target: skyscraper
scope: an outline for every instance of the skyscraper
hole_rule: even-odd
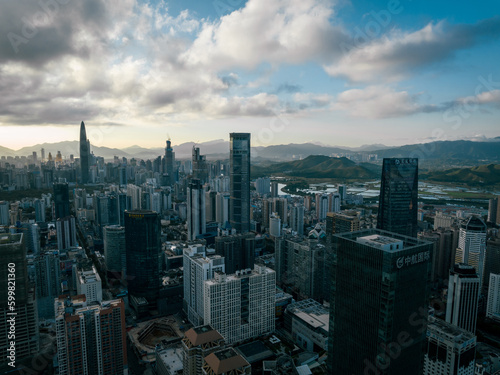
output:
[[[216,254],[225,258],[225,272],[229,274],[235,273],[237,271],[245,269],[253,269],[255,257],[255,234],[251,233],[247,233],[243,234],[238,234],[220,237],[215,237],[215,244]]]
[[[248,232],[250,228],[250,133],[230,133],[230,223],[232,227],[241,233]]]
[[[117,279],[125,277],[126,269],[126,257],[125,234],[125,228],[118,225],[113,225],[104,227],[104,254],[108,276]]]
[[[88,183],[89,179],[89,166],[90,148],[90,144],[87,138],[86,134],[85,125],[82,120],[80,128],[80,155],[81,177],[81,183],[83,184]]]
[[[197,236],[206,233],[206,214],[205,195],[205,191],[199,179],[192,179],[187,188],[187,216],[188,236],[188,240],[195,240]]]
[[[193,179],[199,179],[202,185],[208,182],[208,171],[206,159],[206,155],[201,155],[199,147],[193,147],[192,152],[192,166],[193,174],[192,172]]]
[[[53,186],[54,197],[55,213],[55,219],[64,218],[70,215],[69,191],[68,183],[55,183]]]
[[[474,268],[469,265],[461,263],[462,264],[456,264],[450,272],[448,288],[448,295],[446,313],[446,322],[450,323],[475,334],[477,318],[479,296],[480,294],[480,280]]]
[[[203,291],[204,293],[204,281],[213,278],[216,271],[221,272],[225,272],[224,258],[218,255],[211,256],[207,257],[205,246],[201,245],[191,245],[183,250],[184,284],[184,294],[183,307],[190,322],[195,326],[203,324],[204,308]]]
[[[421,374],[422,351],[425,340],[425,334],[429,285],[428,280],[432,247],[430,243],[394,233],[373,229],[333,235],[333,248],[336,258],[332,268],[331,285],[329,337],[329,374],[385,374],[389,375],[404,374]]]
[[[418,201],[418,159],[414,158],[384,158],[383,162],[377,224],[377,228],[412,237],[416,237],[418,228],[417,223]]]
[[[54,251],[47,251],[37,256],[34,260],[36,287],[36,291],[38,314],[39,318],[51,319],[55,319],[54,304],[54,299],[61,295],[60,261],[58,252]]]
[[[475,373],[475,359],[476,337],[467,331],[438,319],[430,317],[427,333],[427,346],[424,358],[424,370],[423,375],[471,375]]]
[[[473,266],[482,284],[484,282],[483,277],[484,273],[486,244],[487,228],[483,220],[477,216],[471,216],[460,225],[458,246],[456,250],[455,259],[455,263],[464,263]]]
[[[8,350],[11,345],[12,338],[9,339],[13,321],[15,326],[15,361],[36,354],[39,348],[38,335],[38,323],[34,288],[28,284],[28,275],[26,255],[26,249],[24,243],[23,234],[8,234],[0,233],[0,240],[0,285],[4,285],[0,290],[0,354],[0,365],[6,362],[10,362],[8,358]],[[12,286],[15,286],[15,299],[12,300]],[[15,305],[11,305],[14,300]]]
[[[128,282],[128,291],[130,296],[141,297],[145,297],[150,305],[156,305],[160,287],[160,274],[162,266],[161,228],[159,215],[155,212],[143,210],[125,211],[125,235],[126,259]]]
[[[500,274],[496,274],[492,273],[490,276],[487,305],[486,315],[488,318],[500,320]]]
[[[170,139],[166,141],[165,155],[164,158],[164,168],[163,172],[168,175],[167,176],[167,182],[169,186],[173,186],[175,182],[175,178],[174,174],[175,174],[174,168],[175,160],[175,153],[173,152],[173,148],[171,147],[171,143]]]
[[[239,271],[233,275],[227,275],[223,273],[216,273],[215,278],[204,282],[204,323],[209,324],[220,333],[228,344],[239,342],[267,334],[275,330],[275,301],[276,289],[275,272],[269,268],[255,265],[254,270]]]
[[[120,300],[105,301],[88,306],[84,296],[80,295],[67,299],[63,298],[57,299],[55,303],[56,315],[56,329],[57,351],[59,366],[59,374],[63,375],[80,374],[111,375],[122,375],[127,373],[127,358],[124,302]]]

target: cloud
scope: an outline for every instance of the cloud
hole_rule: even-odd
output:
[[[478,95],[462,98],[460,98],[455,102],[466,105],[469,104],[485,105],[490,104],[500,106],[500,90],[496,89],[497,90],[486,91],[476,94]]]
[[[497,39],[500,34],[500,17],[495,17],[470,25],[451,25],[444,21],[436,23],[430,23],[421,29],[414,32],[403,32],[399,30],[391,30],[388,34],[371,40],[366,34],[363,38],[354,39],[349,43],[343,45],[344,54],[340,59],[324,66],[325,71],[332,76],[342,77],[354,82],[398,81],[415,74],[416,70],[425,66],[448,59],[453,56],[456,51],[471,47],[482,42]]]
[[[205,22],[193,45],[182,57],[189,66],[201,65],[208,69],[221,70],[237,67],[248,69],[254,69],[264,62],[275,64],[298,64],[307,61],[331,59],[332,53],[339,50],[339,45],[346,37],[340,27],[334,26],[329,22],[333,14],[332,3],[328,1],[306,0],[249,0],[244,8],[235,11],[211,23]]]
[[[346,111],[353,117],[376,119],[399,117],[410,115],[421,112],[434,112],[440,110],[432,106],[424,106],[417,103],[418,96],[413,96],[405,91],[396,91],[391,87],[380,85],[382,86],[369,86],[363,89],[353,89],[345,91],[338,95],[336,103],[333,105],[333,109],[338,110]]]

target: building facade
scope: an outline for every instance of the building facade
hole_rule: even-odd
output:
[[[448,293],[446,313],[446,322],[453,324],[475,335],[476,327],[480,290],[480,279],[476,272],[474,267],[463,263],[455,265],[450,272],[448,288]]]
[[[123,375],[128,373],[127,362],[125,319],[125,308],[123,300],[104,301],[98,304],[87,304],[85,296],[73,296],[71,299],[63,297],[55,301],[57,353],[60,375],[80,374],[85,375]]]
[[[357,374],[373,372],[380,374],[421,374],[422,351],[425,340],[429,286],[430,261],[432,254],[432,244],[399,234],[373,229],[333,235],[334,260],[332,264],[329,334],[329,353],[328,358],[329,374]],[[390,350],[398,350],[399,356],[390,356]],[[404,340],[399,334],[405,332]]]
[[[469,332],[441,320],[430,317],[430,320],[427,329],[427,345],[424,358],[424,368],[423,375],[475,375],[475,359],[476,337]]]
[[[240,233],[244,233],[250,231],[250,133],[230,133],[230,178],[230,225]]]
[[[377,221],[377,228],[388,231],[412,237],[416,237],[418,228],[417,224],[418,202],[418,159],[414,158],[384,158],[383,160],[379,206]]]
[[[204,299],[204,324],[209,324],[220,333],[228,344],[239,342],[267,334],[273,331],[275,326],[275,272],[267,267],[256,265],[254,270],[237,271],[233,276],[217,272],[214,279],[205,281]]]
[[[133,296],[146,298],[151,305],[156,305],[160,287],[160,274],[162,267],[162,260],[163,254],[161,244],[161,227],[159,215],[154,211],[137,210],[137,211],[125,211],[125,235],[126,257],[128,288],[129,295]]]

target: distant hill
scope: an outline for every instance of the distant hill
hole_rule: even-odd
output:
[[[344,148],[311,143],[279,145],[275,145],[264,147],[252,147],[251,153],[253,162],[268,160],[278,162],[283,162],[292,160],[299,161],[312,155],[332,156],[330,155],[376,154],[381,159],[385,157],[418,157],[420,165],[433,169],[443,167],[492,163],[500,163],[500,137],[488,139],[484,141],[441,141],[397,147],[389,147],[382,145],[367,145],[356,148]],[[229,142],[221,139],[198,143],[188,142],[173,146],[174,151],[177,159],[191,159],[193,145],[200,147],[200,152],[210,160],[229,159]],[[164,154],[165,140],[158,140],[158,147],[152,148],[146,148],[136,145],[122,149],[92,146],[91,150],[97,155],[109,160],[115,156],[147,160],[152,159]],[[46,156],[50,152],[54,155],[60,150],[65,158],[72,154],[77,158],[79,154],[79,149],[78,141],[38,144],[15,151],[5,147],[0,147],[0,156],[30,156],[34,150],[39,154],[41,148],[45,148]]]
[[[422,160],[433,160],[438,159],[452,162],[461,161],[491,161],[493,162],[500,161],[500,142],[496,139],[485,142],[478,142],[461,140],[457,141],[440,141],[421,144],[407,145],[395,148],[372,151],[369,153],[377,154],[380,158],[399,157],[417,157]]]
[[[17,153],[13,150],[9,149],[10,148],[0,146],[0,156],[15,156],[16,154]]]
[[[252,167],[252,177],[255,177],[274,174],[282,174],[296,177],[313,178],[357,179],[369,179],[379,177],[379,173],[357,164],[346,158],[336,158],[320,155],[313,155],[301,160],[273,164],[266,166],[256,166]]]
[[[258,147],[252,148],[252,157],[256,156],[265,159],[280,161],[306,158],[307,156],[314,155],[322,155],[329,156],[332,154],[349,154],[354,153],[347,149],[337,147],[323,146],[311,143],[305,143],[303,144],[275,145],[264,147]]]
[[[487,164],[469,168],[456,168],[439,171],[430,171],[426,173],[421,173],[419,177],[422,180],[440,182],[463,183],[472,186],[488,186],[500,184],[500,164]]]

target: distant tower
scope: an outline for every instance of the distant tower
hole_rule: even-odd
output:
[[[377,223],[377,228],[416,238],[417,233],[418,191],[418,158],[384,158],[383,163]]]
[[[165,154],[164,161],[164,171],[168,176],[168,185],[172,186],[175,182],[174,170],[175,158],[175,154],[171,146],[171,142],[169,138],[166,142]]]
[[[230,225],[240,233],[248,232],[250,228],[250,133],[230,133]]]
[[[473,267],[462,263],[455,265],[453,270],[450,273],[448,289],[448,294],[446,314],[446,322],[453,324],[470,332],[475,334],[477,317],[480,286],[480,280]]]
[[[197,236],[206,233],[206,217],[205,194],[204,189],[199,179],[192,179],[187,188],[187,212],[188,240],[195,240]]]
[[[192,153],[192,164],[193,174],[192,172],[193,179],[199,179],[202,185],[208,182],[208,171],[206,159],[206,156],[200,154],[200,149],[193,146]]]
[[[80,128],[80,155],[81,177],[81,183],[83,184],[88,183],[89,179],[89,165],[90,145],[86,135],[85,125],[82,120]]]

